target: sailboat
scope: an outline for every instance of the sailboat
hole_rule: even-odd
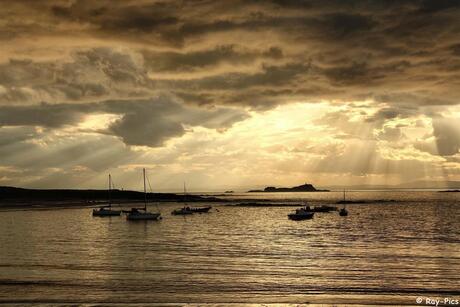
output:
[[[346,204],[345,195],[345,190],[343,190],[343,209],[342,207],[339,211],[339,215],[342,216],[347,216],[348,214],[348,212],[346,208],[345,209]]]
[[[148,212],[147,209],[147,203],[146,184],[146,180],[145,167],[143,170],[144,197],[144,208],[132,208],[127,214],[127,220],[156,220],[160,219],[161,213]]]
[[[111,193],[112,185],[112,181],[110,173],[109,175],[109,179],[108,198],[108,205],[106,206],[101,207],[97,209],[93,209],[92,215],[95,216],[105,217],[106,216],[120,216],[121,212],[121,210],[112,210]]]
[[[185,201],[186,197],[186,192],[185,181],[184,183],[184,189],[183,200],[184,204],[183,208],[173,210],[171,213],[173,215],[188,215],[193,214],[193,213],[192,209],[188,206],[187,206]]]

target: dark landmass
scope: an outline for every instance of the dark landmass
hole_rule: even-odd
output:
[[[358,204],[375,203],[381,203],[392,202],[396,202],[396,200],[391,200],[379,199],[377,200],[340,200],[335,203],[338,204]]]
[[[340,200],[335,203],[337,204],[357,204],[366,203],[366,201],[362,200],[354,200],[356,201],[350,200]]]
[[[225,191],[225,193],[234,193],[234,191],[232,190],[228,190],[230,191]]]
[[[247,192],[329,192],[329,190],[323,190],[317,189],[311,184],[309,184],[305,183],[305,184],[298,186],[297,186],[290,188],[279,188],[270,186],[265,188],[264,190],[250,190]]]
[[[296,203],[270,203],[250,202],[246,202],[244,203],[232,204],[228,204],[225,206],[242,207],[297,207],[301,206],[300,204]]]
[[[446,190],[444,191],[439,191],[437,192],[444,193],[456,193],[460,192],[460,190]]]
[[[105,203],[108,199],[108,190],[84,190],[62,189],[28,189],[12,187],[0,187],[0,206],[3,207],[19,206],[52,204],[69,206],[80,205],[92,206]],[[194,195],[184,195],[169,193],[147,193],[146,197],[149,202],[180,202],[184,201],[191,202],[221,202],[224,200],[214,197],[205,197]],[[115,189],[111,191],[111,198],[113,203],[121,203],[144,202],[144,193],[135,191],[126,191]]]

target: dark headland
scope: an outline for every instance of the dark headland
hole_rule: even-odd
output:
[[[94,190],[90,189],[86,190],[72,189],[30,189],[11,187],[0,186],[0,208],[23,207],[23,208],[32,207],[52,207],[75,206],[93,206],[102,204],[108,201],[108,190]],[[185,195],[170,193],[147,193],[146,197],[149,202],[180,202],[184,201],[191,202],[214,202],[223,200],[213,197],[205,197],[189,194]],[[144,201],[144,192],[113,189],[110,195],[113,202],[121,204],[125,203],[140,202]]]
[[[263,190],[251,190],[247,192],[329,192],[329,190],[321,189],[316,189],[312,184],[308,184],[306,183],[302,185],[289,188],[285,188],[283,187],[279,188],[271,186],[267,187]]]

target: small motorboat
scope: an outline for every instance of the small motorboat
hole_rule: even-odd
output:
[[[312,212],[321,212],[325,213],[333,211],[337,211],[337,207],[333,206],[323,205],[319,206],[316,206],[311,209]]]
[[[187,206],[188,207],[179,208],[181,209],[176,209],[171,212],[172,215],[190,215],[194,213],[191,208]]]
[[[210,206],[206,206],[208,207],[193,207],[189,209],[194,213],[208,213],[211,208],[213,207]]]
[[[296,221],[301,220],[312,219],[314,215],[314,212],[310,211],[311,210],[308,206],[294,210],[296,211],[293,213],[288,214],[288,218]]]

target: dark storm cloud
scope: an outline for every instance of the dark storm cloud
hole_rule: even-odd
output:
[[[60,127],[67,124],[71,125],[79,122],[84,116],[85,114],[95,110],[93,106],[87,104],[83,105],[59,105],[39,104],[41,105],[25,106],[0,106],[0,127],[5,126],[39,126],[53,128]]]
[[[193,127],[200,126],[212,129],[221,129],[230,127],[236,122],[246,119],[247,115],[241,111],[225,108],[202,109],[194,107],[188,107],[165,98],[161,98],[154,101],[144,101],[136,104],[123,102],[107,103],[104,107],[124,115],[109,128],[109,132],[121,137],[126,144],[133,145],[143,145],[155,147],[160,146],[167,140],[174,137],[182,136],[186,131],[187,126]]]
[[[88,114],[113,114],[121,116],[106,130],[97,131],[100,133],[114,135],[121,138],[126,145],[142,145],[156,147],[161,146],[166,140],[183,135],[188,127],[200,126],[218,130],[231,127],[234,123],[247,118],[246,112],[223,107],[201,108],[184,105],[169,97],[160,97],[155,99],[145,100],[113,101],[79,104],[45,104],[29,106],[0,106],[0,126],[36,126],[48,128],[57,128],[67,125],[71,126],[83,121]]]
[[[271,47],[261,51],[243,50],[237,50],[236,45],[221,45],[209,50],[194,51],[185,53],[173,52],[153,52],[143,51],[146,66],[154,72],[171,71],[195,71],[214,66],[222,63],[239,64],[248,64],[257,59],[257,58],[268,59],[277,59],[282,58],[282,50],[277,47]]]
[[[103,29],[116,31],[121,30],[125,31],[136,30],[144,32],[148,32],[159,29],[164,26],[173,25],[179,21],[178,17],[172,15],[177,7],[178,3],[158,2],[146,3],[139,5],[132,1],[125,1],[124,5],[120,3],[116,3],[112,1],[100,1],[97,3],[90,1],[75,1],[70,6],[54,5],[51,6],[51,11],[54,15],[65,19],[90,22],[97,25]]]
[[[285,102],[285,95],[256,96],[253,86],[271,86],[297,93],[296,99],[312,100],[340,98],[345,101],[370,98],[392,91],[420,96],[429,96],[424,100],[427,104],[436,103],[436,99],[450,100],[458,94],[458,87],[454,80],[459,77],[460,59],[456,56],[459,42],[456,34],[460,29],[458,4],[454,1],[412,1],[228,1],[222,2],[200,1],[147,1],[143,2],[83,1],[66,2],[58,1],[42,1],[38,3],[20,1],[13,3],[11,10],[16,14],[5,14],[6,26],[23,27],[33,23],[23,34],[46,36],[41,32],[37,33],[36,28],[48,28],[57,23],[56,31],[47,35],[66,35],[69,28],[83,37],[126,44],[143,58],[144,63],[135,63],[136,67],[117,67],[114,63],[128,63],[131,55],[118,51],[104,54],[98,49],[99,58],[87,57],[87,68],[70,65],[69,70],[77,73],[96,67],[113,82],[131,82],[140,87],[128,93],[129,87],[119,90],[117,84],[113,87],[103,82],[84,81],[59,77],[60,67],[38,67],[39,63],[28,64],[28,73],[3,76],[8,87],[4,99],[15,101],[23,100],[32,94],[17,86],[35,80],[52,80],[45,90],[37,84],[35,90],[46,91],[51,97],[61,95],[58,100],[101,99],[123,96],[144,95],[156,89],[146,76],[154,79],[161,72],[178,73],[171,82],[162,83],[161,90],[177,92],[179,96],[197,97],[189,102],[215,104],[237,101],[246,96],[255,97],[246,104],[259,107],[265,103],[272,105]],[[231,71],[215,71],[213,76],[187,76],[186,80],[180,80],[182,72],[201,73],[223,63],[237,66]],[[295,71],[289,65],[314,68]],[[336,96],[336,87],[342,88],[340,97]],[[58,78],[50,78],[49,74],[57,71]],[[421,88],[432,93],[420,94]],[[167,45],[169,50],[156,50]],[[270,82],[270,74],[278,83]],[[9,66],[19,65],[10,61]],[[75,63],[83,59],[75,57]],[[104,65],[113,68],[103,70]],[[312,91],[313,87],[323,92]]]
[[[4,89],[0,93],[0,104],[10,103],[19,104],[39,103],[43,101],[51,103],[58,101],[79,102],[90,101],[90,99],[106,99],[113,95],[124,97],[130,97],[134,95],[142,96],[143,92],[151,90],[153,84],[147,77],[143,62],[142,56],[135,53],[109,48],[94,48],[86,50],[81,50],[72,52],[70,59],[62,62],[46,61],[34,61],[30,59],[11,59],[5,63],[0,64],[0,85]]]
[[[460,92],[460,40],[457,35],[460,31],[459,4],[455,1],[344,1],[338,0],[316,1],[174,1],[51,1],[9,1],[6,9],[1,11],[0,43],[7,47],[0,64],[0,103],[11,117],[0,116],[3,125],[25,123],[55,127],[76,123],[88,113],[101,112],[120,114],[122,118],[110,127],[110,133],[116,134],[129,144],[145,144],[157,146],[169,138],[183,134],[186,125],[196,124],[182,120],[148,119],[159,112],[134,101],[148,99],[162,93],[170,93],[190,104],[208,108],[221,105],[235,105],[259,110],[294,101],[315,102],[328,99],[340,104],[358,100],[374,100],[380,110],[368,117],[368,122],[379,123],[396,118],[404,118],[423,113],[429,116],[437,116],[442,107],[457,105]],[[132,100],[132,110],[123,110],[113,102],[108,110],[105,100]],[[66,54],[58,59],[40,58],[49,51]],[[11,105],[34,105],[24,109],[5,108]],[[53,114],[33,115],[42,114],[40,110],[52,110]],[[71,113],[66,111],[63,103],[70,104]],[[171,112],[183,112],[176,109],[172,102]],[[150,130],[158,131],[158,137],[151,135]],[[167,113],[168,103],[161,106]],[[232,122],[245,118],[236,116]]]
[[[249,73],[229,73],[216,76],[206,77],[195,80],[179,80],[181,81],[172,80],[163,82],[174,88],[175,87],[183,89],[199,88],[205,90],[232,90],[245,88],[249,88],[257,86],[281,86],[294,81],[296,77],[302,74],[308,73],[309,66],[301,63],[289,63],[289,64],[277,66],[263,66],[261,72]]]

